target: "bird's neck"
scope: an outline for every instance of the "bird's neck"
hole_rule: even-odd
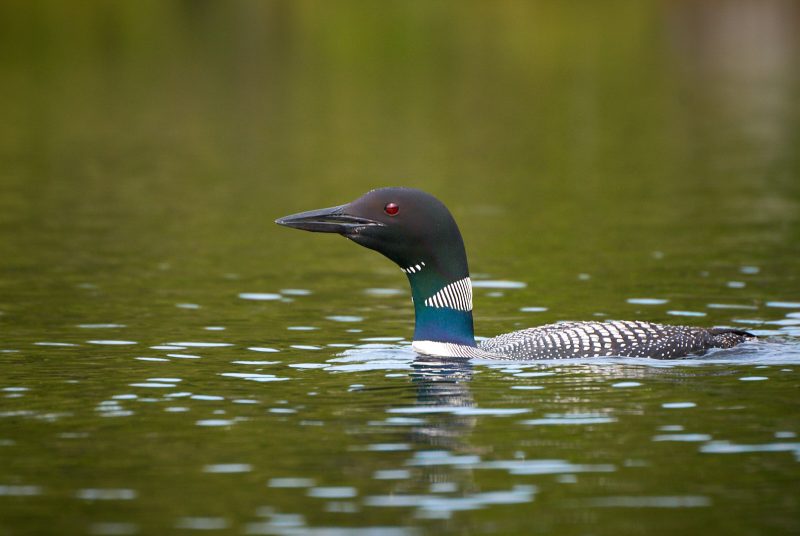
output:
[[[444,269],[438,261],[422,261],[402,270],[407,273],[410,284],[415,311],[415,326],[414,341],[426,341],[448,343],[475,347],[472,308],[472,292],[468,269],[465,261],[454,263]]]

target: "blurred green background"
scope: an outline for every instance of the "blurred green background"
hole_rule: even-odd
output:
[[[667,224],[686,246],[704,252],[708,239],[734,249],[743,231],[757,248],[772,249],[797,238],[798,160],[798,6],[792,1],[631,2],[251,1],[36,2],[7,0],[0,8],[0,144],[3,230],[17,250],[32,246],[21,229],[43,226],[60,235],[53,246],[81,259],[86,248],[71,231],[95,224],[102,239],[121,241],[156,256],[164,234],[181,236],[169,245],[170,253],[188,255],[224,232],[223,247],[269,249],[299,239],[267,229],[263,243],[253,242],[253,228],[268,229],[273,218],[296,209],[341,203],[375,186],[402,184],[429,189],[452,205],[465,229],[472,256],[495,269],[522,249],[546,255],[567,243],[595,255],[592,243],[621,250],[655,225]],[[499,209],[513,215],[514,236],[492,216]],[[607,237],[618,224],[627,232]]]
[[[6,385],[33,388],[31,397],[7,398],[0,434],[16,445],[6,448],[0,484],[42,485],[42,497],[4,497],[5,534],[47,531],[113,533],[91,522],[120,519],[162,534],[182,515],[227,515],[233,531],[261,505],[266,478],[299,474],[386,492],[370,475],[388,461],[376,453],[369,472],[354,474],[364,458],[350,447],[400,394],[382,372],[349,377],[321,372],[280,371],[293,379],[261,390],[217,377],[232,370],[228,353],[159,373],[133,356],[164,356],[141,345],[203,340],[281,348],[285,362],[331,359],[337,351],[301,352],[290,345],[355,344],[367,337],[411,337],[413,312],[400,271],[379,256],[333,237],[297,233],[272,224],[279,215],[347,202],[373,187],[403,185],[423,188],[444,200],[461,225],[474,277],[521,281],[528,287],[496,293],[476,288],[476,332],[483,336],[562,319],[592,319],[597,315],[703,325],[731,324],[744,315],[757,324],[783,315],[764,303],[800,299],[800,4],[793,0],[512,1],[364,0],[227,1],[191,0],[77,1],[3,0],[0,4],[0,346]],[[792,463],[713,461],[697,472],[697,451],[682,456],[664,446],[663,455],[679,468],[654,462],[652,472],[598,477],[590,484],[546,490],[536,515],[490,508],[437,529],[455,533],[492,527],[523,535],[533,522],[538,533],[611,534],[686,530],[685,518],[728,534],[797,529],[797,511],[788,474]],[[583,400],[584,411],[614,409],[649,418],[623,422],[600,440],[557,427],[543,434],[537,452],[576,461],[627,463],[626,452],[651,455],[652,413],[674,398],[674,383],[687,382],[683,398],[706,392],[733,404],[741,385],[678,372],[640,394],[643,406],[605,388],[594,400],[581,391],[547,400],[547,411],[563,411],[565,401]],[[212,437],[195,425],[196,413],[170,414],[141,403],[126,422],[96,415],[95,405],[158,373],[180,376],[189,390],[303,403],[328,424],[319,443],[293,418],[218,406],[253,420]],[[695,431],[764,443],[793,416],[772,403],[791,400],[797,383],[786,374],[782,382],[762,382],[745,416],[717,411],[711,400]],[[595,494],[684,493],[711,495],[715,507],[679,515],[640,510],[633,521],[613,509],[587,515],[569,499]],[[465,440],[510,458],[534,434],[489,418],[472,420]],[[509,396],[506,378],[485,373],[473,384],[482,403],[535,407],[519,393]],[[140,500],[75,506],[76,488],[129,487],[139,490]],[[256,472],[222,484],[199,472],[204,463],[248,461]],[[282,288],[309,289],[312,295],[258,304],[237,298],[241,292],[275,292]],[[371,522],[418,526],[405,514],[367,509],[342,526]],[[337,514],[323,513],[314,499],[299,498],[293,506],[316,522],[339,526]],[[347,389],[356,380],[378,387],[365,407]],[[91,346],[86,339],[103,337],[137,342],[135,349]],[[333,314],[365,317],[356,334],[328,318]],[[665,305],[643,306],[625,300],[645,297],[669,300]],[[369,288],[395,288],[400,299],[370,295]],[[79,326],[105,323],[120,325],[98,335]],[[332,394],[319,404],[304,395],[311,388]],[[583,389],[567,370],[563,388]],[[195,413],[208,411],[206,402],[185,402]],[[79,347],[35,347],[48,340]],[[748,310],[707,307],[715,303],[741,305]],[[540,314],[520,311],[525,305],[546,307]],[[314,331],[288,331],[298,324],[321,328]],[[481,489],[501,489],[493,477]],[[593,370],[589,383],[606,379]],[[655,420],[674,425],[671,414]]]

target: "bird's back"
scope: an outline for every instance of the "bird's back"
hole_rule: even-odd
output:
[[[511,359],[558,359],[606,356],[643,357],[666,359],[702,353],[713,348],[729,348],[755,337],[747,332],[721,328],[710,329],[694,327],[666,325],[637,321],[615,321],[611,322],[574,322],[551,324],[505,334],[479,342],[478,349]]]

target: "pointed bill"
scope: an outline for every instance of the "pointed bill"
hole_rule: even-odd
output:
[[[322,232],[346,234],[357,228],[373,226],[382,226],[382,222],[352,215],[347,213],[348,204],[334,207],[308,211],[290,215],[274,220],[277,224],[293,228],[315,232]]]

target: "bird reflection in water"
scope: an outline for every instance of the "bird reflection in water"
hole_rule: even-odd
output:
[[[416,388],[416,400],[415,409],[427,417],[424,425],[420,425],[412,429],[412,439],[415,443],[448,450],[471,450],[464,439],[474,428],[477,422],[477,416],[458,414],[457,408],[470,408],[476,406],[469,384],[473,375],[473,368],[469,360],[458,358],[440,358],[419,356],[412,365],[411,379]]]

